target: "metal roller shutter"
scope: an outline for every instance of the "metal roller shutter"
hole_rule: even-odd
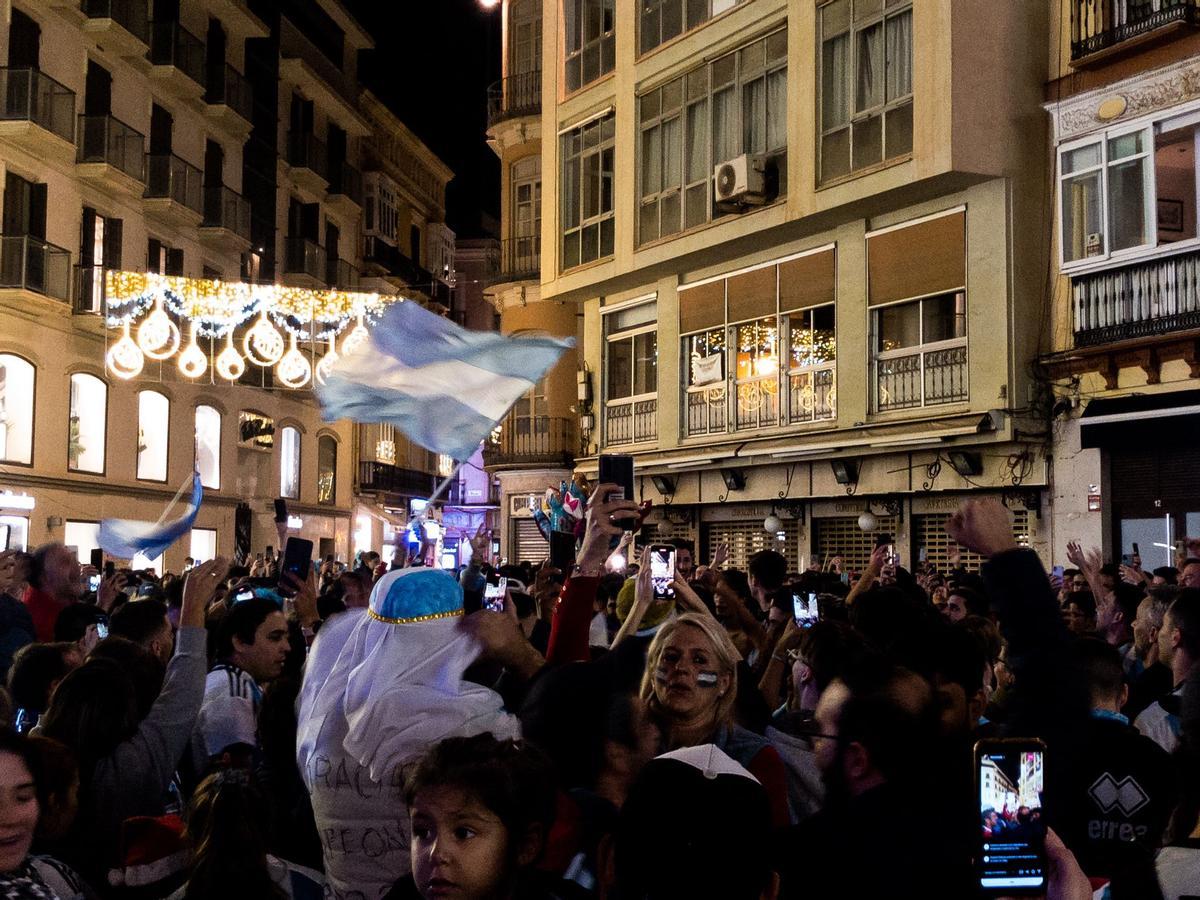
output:
[[[876,534],[887,533],[896,536],[898,523],[895,516],[879,516],[876,532],[864,532],[859,528],[857,517],[843,517],[819,518],[814,520],[814,562],[823,566],[834,556],[842,558],[843,571],[862,571],[868,563],[875,544]]]
[[[515,564],[522,562],[540,563],[549,557],[549,544],[540,531],[536,522],[531,518],[512,519],[512,534],[510,562]]]
[[[723,542],[729,545],[729,557],[727,566],[745,570],[749,559],[754,553],[766,549],[772,549],[782,554],[787,561],[790,571],[798,570],[800,562],[799,524],[794,521],[785,521],[785,539],[781,542],[777,536],[764,531],[760,521],[705,523],[702,527],[702,539],[701,556],[697,563],[711,560],[716,547]]]
[[[945,524],[949,518],[949,514],[927,514],[914,516],[914,556],[913,565],[919,558],[920,549],[924,548],[927,560],[940,572],[947,572],[950,568],[949,558],[953,543],[945,532]],[[1013,536],[1019,545],[1025,546],[1029,545],[1029,521],[1030,511],[1021,509],[1014,511],[1013,528]],[[981,557],[964,549],[960,553],[960,564],[969,571],[978,572],[983,560]]]

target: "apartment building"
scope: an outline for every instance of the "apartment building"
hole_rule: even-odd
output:
[[[156,520],[196,466],[206,488],[192,538],[173,546],[156,565],[178,571],[186,555],[202,558],[277,544],[272,499],[287,498],[293,531],[311,539],[320,553],[353,553],[360,468],[358,436],[350,424],[323,422],[310,383],[325,342],[282,316],[268,329],[282,352],[287,331],[306,380],[291,389],[278,368],[250,364],[232,349],[236,365],[222,367],[221,337],[242,347],[242,320],[225,322],[195,311],[275,283],[307,303],[337,287],[338,303],[355,297],[364,235],[363,146],[374,135],[369,98],[362,98],[355,74],[356,54],[371,42],[338,3],[152,0],[35,2],[6,3],[0,31],[3,88],[0,139],[4,213],[0,236],[0,531],[10,548],[62,540],[88,558],[101,517],[116,516]],[[159,356],[144,355],[130,342],[138,366],[121,369],[117,346],[145,284],[170,284],[184,299],[162,316],[175,344]]]
[[[541,6],[540,116],[518,115],[520,91],[509,75],[501,96],[514,115],[491,130],[505,165],[506,238],[519,233],[518,166],[540,147],[540,214],[538,266],[499,290],[506,330],[511,309],[548,328],[582,311],[582,357],[573,379],[563,375],[558,410],[577,406],[580,447],[574,466],[594,477],[601,452],[634,455],[639,498],[655,502],[654,532],[695,540],[702,559],[725,541],[737,566],[762,547],[779,548],[796,568],[837,555],[852,565],[863,565],[878,533],[892,534],[905,566],[925,557],[944,566],[950,551],[942,525],[964,497],[988,494],[1010,506],[1020,541],[1045,550],[1044,494],[1049,474],[1030,363],[1036,359],[1048,255],[1043,237],[1046,124],[1037,120],[1050,24],[1038,4],[997,4],[966,0],[546,0]],[[512,33],[515,3],[505,3],[508,65],[526,45]],[[505,514],[516,517],[526,498],[505,496]]]
[[[1200,368],[1196,340],[1200,327],[1200,241],[1197,230],[1197,167],[1200,113],[1200,3],[1188,0],[1140,3],[1129,0],[1061,1],[1055,9],[1045,108],[1052,127],[1054,222],[1052,238],[1053,286],[1048,334],[1042,360],[1055,392],[1055,525],[1059,544],[1072,537],[1104,548],[1110,559],[1139,550],[1145,567],[1172,564],[1174,542],[1200,532],[1200,489],[1196,443]]]

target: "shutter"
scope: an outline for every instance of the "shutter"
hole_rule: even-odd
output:
[[[779,265],[780,312],[789,312],[835,301],[836,258],[835,250],[828,250],[784,262]]]
[[[40,28],[34,20],[19,10],[13,8],[10,25],[8,59],[8,68],[29,68],[35,70],[39,68]]]
[[[950,514],[926,514],[914,516],[913,538],[914,556],[910,569],[914,568],[920,557],[920,551],[924,548],[927,560],[938,572],[947,573],[950,568],[949,556],[954,544],[946,533],[945,526]],[[1015,510],[1013,522],[1013,536],[1020,546],[1029,546],[1029,510]],[[965,549],[960,549],[960,565],[971,572],[978,572],[984,558]]]
[[[320,237],[319,231],[320,209],[320,203],[301,204],[300,211],[300,236],[315,243],[319,243]]]
[[[754,319],[775,315],[777,311],[777,266],[769,265],[728,279],[728,317],[730,322]]]
[[[90,266],[96,262],[93,258],[97,217],[96,211],[92,208],[84,206],[82,214],[80,246],[80,263],[84,266]]]
[[[844,571],[862,571],[867,565],[875,544],[876,535],[886,533],[896,536],[898,522],[895,516],[878,517],[878,526],[875,532],[863,532],[858,526],[858,520],[857,516],[814,519],[814,563],[824,566],[833,556],[841,557]]]
[[[718,545],[725,542],[729,548],[729,567],[745,570],[751,556],[762,550],[769,549],[777,551],[786,558],[790,572],[798,570],[800,565],[799,522],[785,519],[784,541],[780,541],[777,536],[764,531],[761,520],[744,521],[705,523],[702,527],[702,549],[697,564],[711,560]]]
[[[1190,500],[1200,495],[1200,453],[1189,447],[1156,447],[1143,450],[1113,450],[1110,455],[1110,478],[1112,499],[1114,503],[1144,504],[1153,500]]]
[[[182,276],[184,265],[184,251],[180,248],[168,248],[166,260],[166,275]]]
[[[694,288],[680,288],[679,293],[680,321],[680,333],[685,334],[722,326],[725,322],[725,279],[720,279]]]
[[[122,245],[123,223],[121,219],[110,219],[106,219],[105,226],[103,257],[103,265],[110,269],[121,269],[122,259]]]
[[[31,183],[29,198],[30,205],[29,212],[29,234],[43,240],[46,236],[48,185],[44,183]]]
[[[540,563],[549,557],[549,544],[532,518],[514,518],[512,522],[512,538],[509,561],[514,564],[524,562]]]
[[[162,274],[162,268],[161,264],[162,254],[162,246],[160,241],[151,237],[148,242],[147,265],[147,270],[149,273]]]
[[[107,115],[111,113],[111,74],[105,69],[94,61],[89,59],[87,69],[85,85],[84,114],[90,116]]]
[[[867,237],[868,275],[868,306],[965,288],[965,212],[960,211]]]

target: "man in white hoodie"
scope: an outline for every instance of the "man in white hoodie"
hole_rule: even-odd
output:
[[[329,897],[339,900],[373,900],[384,895],[410,868],[408,814],[403,801],[403,767],[444,738],[490,732],[500,739],[519,737],[519,722],[505,711],[498,693],[463,680],[463,673],[481,654],[507,667],[518,676],[531,676],[544,662],[521,635],[514,615],[483,612],[464,618],[462,590],[451,576],[437,569],[417,568],[389,572],[375,584],[367,610],[350,610],[330,619],[318,634],[308,661],[299,701],[298,762],[310,795],[322,844]]]

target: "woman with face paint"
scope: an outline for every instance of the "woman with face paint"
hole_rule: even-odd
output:
[[[663,751],[712,743],[750,771],[762,783],[770,799],[775,826],[789,825],[786,772],[780,757],[766,739],[735,724],[733,713],[736,695],[738,654],[722,626],[708,614],[689,612],[666,622],[659,630],[649,648],[641,692],[651,716],[663,737]]]

